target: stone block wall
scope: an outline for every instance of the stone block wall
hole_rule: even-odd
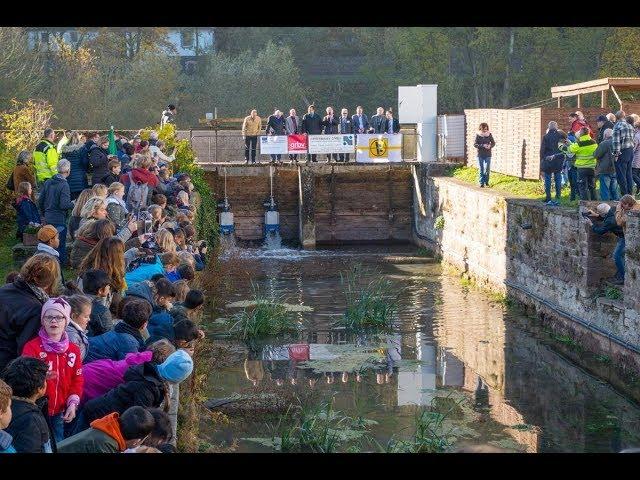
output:
[[[527,302],[546,315],[550,312],[598,332],[606,339],[610,334],[625,343],[640,347],[640,318],[637,313],[640,302],[640,216],[631,217],[627,230],[627,279],[624,291],[624,301],[603,298],[604,280],[616,274],[612,255],[617,239],[613,234],[596,235],[579,212],[595,207],[595,202],[583,202],[578,211],[571,208],[549,207],[538,201],[513,198],[490,189],[482,189],[448,177],[432,176],[428,166],[418,166],[414,172],[414,242],[433,248],[444,260],[482,285],[498,291],[511,293],[520,300]],[[444,220],[444,229],[435,228]]]

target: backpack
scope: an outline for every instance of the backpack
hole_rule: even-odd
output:
[[[143,183],[136,183],[132,176],[131,170],[128,174],[130,182],[126,202],[127,208],[133,212],[139,212],[140,209],[146,207],[149,188],[147,184]]]

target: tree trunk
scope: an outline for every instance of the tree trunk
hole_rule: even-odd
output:
[[[509,47],[507,60],[506,65],[506,69],[504,81],[503,85],[502,100],[502,107],[507,108],[509,103],[510,97],[510,80],[514,47],[514,40],[515,32],[512,26],[509,29]]]

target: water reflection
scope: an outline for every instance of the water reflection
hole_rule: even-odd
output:
[[[227,303],[251,298],[251,283],[257,284],[273,298],[314,307],[313,311],[296,314],[308,328],[291,343],[270,342],[250,352],[243,364],[212,374],[211,386],[218,396],[247,392],[268,387],[298,391],[311,391],[335,398],[336,408],[348,412],[355,411],[378,422],[373,433],[382,444],[392,436],[404,436],[413,426],[415,409],[439,402],[444,394],[461,395],[468,400],[472,414],[461,417],[467,427],[467,442],[505,445],[525,451],[614,451],[640,445],[640,412],[637,406],[565,359],[520,327],[528,319],[505,310],[504,306],[492,302],[481,292],[461,286],[457,278],[442,274],[438,265],[402,262],[402,252],[395,249],[390,261],[389,251],[359,252],[356,258],[344,252],[337,256],[305,254],[291,261],[253,256],[243,259],[251,268],[236,270],[252,272],[245,277],[235,273],[233,297]],[[386,335],[354,335],[331,327],[344,310],[344,300],[340,294],[339,273],[356,260],[388,277],[400,293],[399,316],[396,332]],[[340,359],[340,354],[334,345],[348,352],[368,348],[378,351],[376,365],[363,368]],[[235,435],[245,431],[249,437],[264,434],[264,424],[255,419],[238,417],[231,426]],[[306,360],[324,360],[323,369],[303,368]],[[305,355],[300,344],[308,345]]]

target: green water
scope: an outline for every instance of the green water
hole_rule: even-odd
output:
[[[308,418],[324,418],[313,408],[329,403],[336,418],[330,426],[338,441],[330,447],[338,451],[387,451],[400,441],[415,442],[417,419],[422,416],[445,452],[476,445],[493,446],[508,451],[535,452],[613,452],[640,445],[640,408],[626,397],[558,354],[553,344],[523,329],[531,320],[487,294],[462,284],[456,276],[444,273],[436,262],[416,257],[415,247],[355,247],[309,253],[286,249],[273,251],[245,250],[225,261],[232,293],[213,314],[209,329],[211,335],[224,330],[213,319],[230,317],[242,308],[223,306],[252,298],[252,289],[257,287],[267,296],[312,310],[293,313],[302,330],[292,338],[274,338],[249,348],[239,343],[225,365],[214,367],[209,375],[207,394],[213,400],[239,395],[253,398],[253,402],[231,402],[217,410],[226,414],[225,423],[202,416],[201,429],[208,443],[241,452],[274,451],[270,444],[295,423],[291,418],[302,405]],[[350,333],[334,325],[346,308],[339,275],[355,263],[363,264],[362,283],[380,275],[389,280],[399,302],[393,331],[383,334]],[[293,360],[287,344],[309,344],[310,363]],[[281,419],[288,407],[288,417]]]

